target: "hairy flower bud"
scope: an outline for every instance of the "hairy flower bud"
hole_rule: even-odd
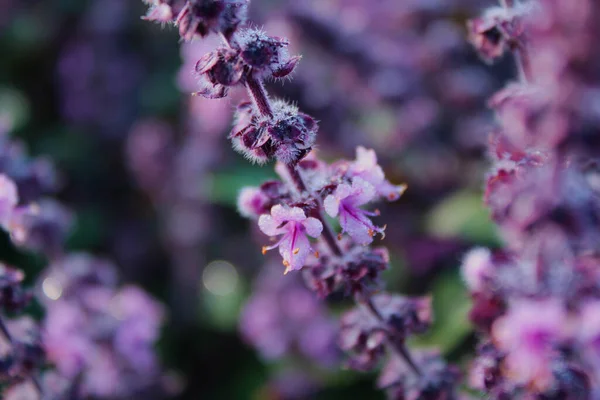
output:
[[[260,115],[254,109],[251,103],[246,102],[239,105],[236,114],[234,127],[230,135],[234,149],[253,161],[259,163],[263,163],[274,158],[286,164],[295,164],[310,151],[314,143],[318,127],[316,121],[311,117],[298,111],[297,108],[281,100],[277,100],[272,103],[273,111],[273,118]]]
[[[269,36],[259,29],[249,29],[242,32],[238,40],[238,44],[241,50],[241,56],[246,64],[252,68],[252,73],[258,78],[265,78],[271,76],[277,78],[285,77],[291,73],[300,59],[300,57],[290,57],[286,50],[288,43],[285,39]]]
[[[203,37],[207,36],[210,32],[222,33],[226,36],[229,37],[245,19],[247,1],[243,0],[188,0],[186,4],[178,15],[176,22],[179,28],[180,35],[184,40],[189,41],[196,35]]]
[[[203,56],[196,64],[195,70],[199,77],[199,81],[204,88],[195,94],[201,95],[207,98],[221,98],[226,96],[228,91],[228,87],[239,84],[243,76],[244,68],[238,52],[232,49],[224,47],[220,47],[214,51]]]

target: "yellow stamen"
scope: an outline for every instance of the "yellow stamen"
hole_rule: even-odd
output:
[[[320,254],[318,253],[320,252],[316,251],[314,253],[315,257],[317,257],[318,258]]]
[[[298,254],[300,250],[299,248],[295,248],[293,251],[293,254],[296,255]]]
[[[267,246],[263,246],[262,249],[262,254],[265,255],[267,253],[268,249],[268,247]]]
[[[368,229],[368,234],[370,237],[374,237],[375,233],[373,230],[374,229]]]

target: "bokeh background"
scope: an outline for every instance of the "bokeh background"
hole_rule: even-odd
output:
[[[146,7],[138,0],[0,0],[0,115],[12,122],[12,136],[23,141],[31,155],[49,157],[58,167],[60,187],[57,197],[76,213],[68,244],[70,250],[83,250],[115,260],[127,282],[137,282],[168,305],[168,316],[158,348],[161,359],[178,383],[180,399],[384,398],[374,389],[373,376],[345,371],[333,337],[336,316],[348,303],[335,296],[324,304],[304,289],[299,275],[282,275],[282,269],[259,251],[267,238],[236,212],[237,191],[273,176],[272,166],[253,166],[231,150],[227,137],[233,108],[245,95],[242,90],[225,99],[211,101],[189,96],[195,90],[194,63],[218,43],[211,39],[181,45],[175,29],[141,21]],[[465,21],[493,2],[482,0],[251,0],[250,19],[270,33],[290,39],[290,52],[304,55],[291,81],[269,83],[270,93],[293,101],[321,122],[317,150],[323,159],[353,158],[357,144],[375,149],[390,181],[408,183],[408,191],[398,203],[382,205],[378,224],[388,224],[384,243],[392,253],[392,268],[384,274],[390,289],[407,294],[432,293],[436,320],[431,332],[414,340],[414,346],[438,346],[450,360],[464,366],[476,341],[467,319],[470,303],[457,270],[465,250],[477,245],[498,246],[500,242],[480,197],[487,164],[484,149],[493,121],[485,100],[515,73],[508,59],[490,68],[477,58],[466,39]],[[25,270],[31,282],[46,262],[41,256],[16,250],[3,238],[0,256]]]

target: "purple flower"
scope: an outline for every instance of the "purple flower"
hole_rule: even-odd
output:
[[[385,175],[382,168],[378,165],[376,153],[373,149],[367,149],[359,145],[356,150],[356,160],[350,164],[346,175],[352,178],[359,177],[373,185],[378,195],[383,197],[390,201],[395,201],[403,194],[406,189],[406,185],[394,185],[385,179]]]
[[[358,177],[353,179],[351,186],[345,183],[340,184],[332,195],[326,197],[324,203],[325,211],[332,217],[339,217],[340,224],[344,232],[348,234],[355,241],[360,244],[367,245],[371,243],[375,234],[379,233],[383,235],[385,227],[381,228],[374,225],[368,216],[377,216],[378,212],[370,212],[360,209],[359,207],[368,203],[376,198],[376,194],[375,187],[364,179]]]
[[[495,322],[492,328],[492,333],[499,350],[505,352],[506,356],[504,365],[511,377],[516,381],[523,384],[531,385],[541,391],[548,389],[553,384],[552,360],[556,358],[556,353],[560,344],[568,338],[570,334],[566,311],[561,303],[554,299],[546,300],[522,300],[517,303],[512,304],[509,312]]]
[[[280,239],[273,245],[263,247],[263,254],[268,250],[278,247],[280,253],[283,258],[283,263],[286,268],[284,273],[294,270],[300,270],[304,265],[307,257],[311,250],[311,245],[306,235],[316,238],[320,236],[323,229],[323,225],[318,219],[311,217],[306,217],[305,213],[300,207],[289,207],[280,205],[276,205],[272,207],[270,215],[265,214],[260,216],[258,223],[260,230],[264,233],[270,236],[282,235]]]
[[[271,202],[268,197],[260,188],[252,187],[244,187],[239,193],[237,202],[239,211],[241,215],[247,218],[258,218],[259,216],[268,212],[268,208],[265,207]]]
[[[463,278],[469,289],[474,292],[481,292],[486,287],[486,283],[491,279],[491,271],[494,267],[491,252],[485,248],[474,248],[467,253],[464,257],[461,270]]]

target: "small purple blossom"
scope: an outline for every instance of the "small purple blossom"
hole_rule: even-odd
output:
[[[305,212],[299,207],[289,207],[278,205],[272,207],[270,215],[266,214],[260,216],[258,223],[260,230],[264,233],[270,236],[282,235],[275,244],[263,247],[263,253],[274,248],[279,248],[280,253],[283,258],[283,263],[286,268],[285,273],[294,270],[299,270],[304,266],[306,259],[312,248],[307,236],[318,238],[321,234],[323,227],[322,223],[317,219],[312,217],[306,217]]]
[[[378,195],[390,201],[395,201],[403,194],[406,189],[406,185],[394,185],[385,179],[385,175],[382,168],[378,165],[376,153],[373,149],[367,149],[359,145],[356,150],[356,160],[349,164],[346,175],[351,178],[359,177],[372,185],[375,189]]]
[[[524,300],[517,304],[513,304],[508,314],[498,319],[493,325],[492,333],[499,349],[506,354],[504,365],[513,379],[522,384],[532,385],[539,390],[543,391],[551,387],[553,382],[552,361],[561,343],[570,336],[568,320],[563,305],[553,300],[528,301]]]
[[[474,292],[481,292],[486,286],[492,275],[491,271],[494,267],[491,252],[485,248],[476,248],[471,250],[464,256],[461,270],[463,278],[469,289]]]
[[[361,178],[354,178],[351,185],[343,183],[338,186],[333,194],[326,197],[324,203],[324,210],[332,217],[339,217],[341,227],[353,240],[362,245],[367,245],[371,243],[376,233],[384,234],[385,227],[381,228],[374,225],[368,217],[378,215],[378,212],[369,212],[361,209],[360,207],[372,201],[376,198],[376,192],[373,185]]]
[[[269,212],[269,208],[266,207],[270,202],[268,197],[260,188],[250,187],[246,187],[241,189],[239,194],[237,204],[239,213],[246,218],[257,218],[261,215]]]

